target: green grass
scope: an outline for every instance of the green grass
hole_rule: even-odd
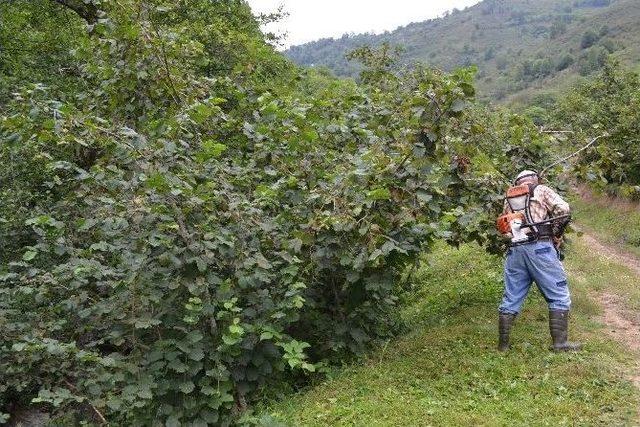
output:
[[[640,257],[640,211],[637,206],[628,202],[616,201],[606,197],[594,195],[587,198],[574,197],[572,201],[574,216],[578,224],[589,231],[594,231],[603,242],[620,247],[635,255]]]
[[[589,245],[577,238],[573,244],[573,248],[570,252],[569,272],[578,289],[600,293],[607,292],[621,296],[620,303],[627,309],[638,311],[640,307],[640,288],[638,284],[638,276],[628,268],[615,261],[600,257],[597,262],[593,262],[594,256]]]
[[[546,349],[549,343],[546,307],[537,291],[532,293],[513,331],[513,350],[505,355],[496,352],[496,308],[501,295],[501,259],[487,255],[476,246],[465,246],[461,250],[439,247],[415,277],[416,287],[405,303],[403,314],[414,331],[376,351],[366,361],[343,369],[333,378],[272,405],[264,412],[290,426],[327,426],[530,425],[630,425],[638,422],[637,409],[640,405],[638,391],[624,378],[624,371],[632,361],[631,356],[620,346],[610,341],[594,319],[599,313],[599,308],[588,295],[593,291],[608,286],[622,289],[624,278],[617,279],[618,271],[577,243],[568,260],[568,270],[573,278],[574,308],[571,334],[586,343],[586,350],[577,354],[553,354]]]
[[[595,236],[602,242],[624,252],[625,251],[633,255],[640,256],[640,243],[628,236],[634,233],[640,237],[640,212],[635,205],[598,196],[591,196],[587,199],[575,197],[572,201],[573,211],[579,226]],[[579,265],[580,269],[574,269],[575,279],[579,281],[581,287],[592,289],[599,292],[611,292],[622,297],[620,302],[628,309],[638,311],[640,307],[640,288],[637,284],[639,279],[634,272],[615,261],[600,257],[599,261],[595,263],[590,262],[592,249],[580,239],[573,237],[574,245],[571,256],[574,260],[571,265]]]

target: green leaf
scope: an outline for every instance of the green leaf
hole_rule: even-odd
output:
[[[189,333],[186,338],[190,342],[188,343],[194,344],[199,342],[203,340],[204,336],[201,331],[197,330],[194,330]]]
[[[190,352],[188,357],[192,360],[195,361],[200,361],[205,358],[204,357],[204,352],[202,348],[195,348]]]
[[[419,200],[426,203],[430,202],[433,198],[433,196],[425,191],[426,190],[418,190],[416,194]]]
[[[269,340],[273,339],[273,334],[270,332],[263,332],[260,336],[260,341]]]
[[[18,352],[23,351],[27,344],[25,343],[14,343],[12,346],[12,350]]]
[[[196,259],[196,263],[198,270],[202,273],[206,271],[207,269],[207,265],[206,261],[199,257],[197,258]]]
[[[236,336],[224,335],[222,337],[223,342],[227,345],[234,345],[241,341],[241,338]]]
[[[476,91],[475,87],[471,84],[466,82],[463,82],[459,84],[459,85],[465,95],[471,97],[475,96]]]
[[[147,329],[153,326],[156,326],[162,323],[159,319],[145,318],[140,318],[135,321],[134,325],[136,329]]]
[[[202,143],[202,147],[200,151],[197,155],[198,160],[203,162],[216,158],[220,157],[227,149],[227,145],[211,140],[207,140]]]
[[[138,390],[137,395],[141,398],[149,400],[153,398],[153,395],[150,389],[146,388],[142,388]]]
[[[110,249],[110,245],[106,243],[108,242],[102,241],[93,244],[90,246],[90,250],[108,252]]]
[[[186,394],[190,394],[194,391],[195,387],[194,383],[191,381],[187,381],[180,384],[179,389],[182,393]]]
[[[165,426],[168,427],[179,427],[181,426],[180,419],[177,415],[172,415],[168,417]]]
[[[23,254],[22,259],[27,262],[32,260],[36,257],[38,253],[37,251],[30,250],[28,251],[27,251]]]
[[[313,142],[317,140],[319,137],[318,133],[314,130],[307,130],[302,133],[303,138],[307,141],[309,142]]]
[[[229,326],[229,331],[233,334],[241,335],[245,333],[244,328],[241,327],[241,326],[234,324],[233,324]]]
[[[386,241],[383,245],[381,249],[381,250],[384,255],[388,255],[391,252],[396,248],[396,246],[393,242],[389,241]]]
[[[187,371],[188,370],[188,366],[179,360],[178,359],[174,359],[168,364],[168,368],[178,373],[183,373]]]
[[[369,257],[369,261],[373,261],[383,255],[383,254],[382,250],[378,249],[375,249]]]
[[[468,105],[467,101],[460,99],[456,99],[452,104],[450,108],[452,112],[460,112],[466,109]]]
[[[387,200],[391,198],[391,193],[389,189],[385,188],[379,188],[372,190],[367,193],[367,198],[371,200]]]
[[[152,173],[146,181],[146,185],[150,188],[158,191],[164,193],[169,191],[170,187],[166,179],[162,174],[158,173]]]
[[[216,389],[211,386],[205,386],[201,387],[201,393],[208,396],[212,396],[216,394],[218,394],[217,393]]]

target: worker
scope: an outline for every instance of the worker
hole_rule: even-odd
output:
[[[524,224],[518,223],[517,229],[512,228],[514,234],[519,234],[519,230],[526,230],[524,238],[512,239],[506,258],[504,269],[505,288],[503,298],[499,308],[499,351],[506,351],[510,348],[509,337],[512,326],[534,281],[549,306],[549,326],[553,344],[551,349],[556,352],[580,350],[581,344],[568,342],[568,324],[571,302],[567,276],[560,259],[557,249],[561,241],[564,230],[570,220],[570,206],[550,187],[540,184],[540,179],[536,171],[526,170],[517,175],[510,193],[517,196],[505,200],[503,216],[522,215]],[[534,227],[525,225],[543,222],[558,217],[563,217],[558,221],[551,221]]]

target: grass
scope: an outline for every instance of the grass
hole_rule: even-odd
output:
[[[588,194],[582,197],[574,197],[572,204],[577,223],[604,243],[640,257],[640,211],[637,204],[620,200],[616,200],[602,196]],[[602,258],[596,263],[590,263],[588,254],[592,249],[579,239],[575,239],[573,255],[581,268],[575,272],[576,279],[584,282],[584,286],[602,292],[606,291],[615,293],[623,297],[623,303],[626,309],[640,311],[640,287],[637,286],[638,278],[636,274],[617,262]]]
[[[640,311],[640,287],[638,287],[638,276],[628,268],[615,261],[601,257],[597,262],[593,262],[594,257],[588,244],[578,239],[573,241],[573,248],[569,256],[573,259],[568,263],[570,275],[579,289],[601,293],[608,292],[621,296],[621,302],[625,308],[636,311]]]
[[[459,250],[439,246],[415,277],[416,286],[405,303],[403,314],[414,331],[380,349],[363,362],[343,369],[335,377],[268,407],[265,412],[286,425],[301,426],[361,426],[496,425],[629,425],[638,422],[637,409],[640,405],[638,391],[624,378],[624,369],[633,361],[625,349],[610,341],[594,319],[600,308],[588,297],[591,291],[605,286],[622,287],[624,279],[607,263],[578,243],[568,258],[568,270],[573,280],[574,306],[571,334],[586,343],[585,351],[575,354],[553,354],[546,349],[549,344],[546,306],[537,291],[533,291],[513,332],[513,350],[505,355],[496,352],[496,308],[501,295],[501,259],[487,255],[478,247],[466,246]]]
[[[572,201],[573,210],[576,221],[583,227],[596,233],[601,240],[609,244],[617,246],[635,255],[640,257],[640,211],[637,204],[614,199],[589,193],[585,193],[582,197],[575,196]]]

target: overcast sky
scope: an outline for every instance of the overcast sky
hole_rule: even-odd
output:
[[[286,46],[299,44],[325,37],[339,37],[345,33],[380,32],[393,29],[409,23],[422,21],[440,16],[446,11],[455,8],[461,9],[479,2],[479,0],[248,0],[255,13],[274,12],[280,5],[284,5],[284,10],[289,13],[289,17],[269,28],[269,30],[287,34],[285,41]]]

